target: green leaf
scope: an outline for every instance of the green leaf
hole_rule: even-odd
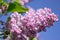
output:
[[[30,40],[37,40],[37,38],[30,38]]]
[[[15,2],[20,3],[20,0],[12,0]]]
[[[8,6],[8,4],[4,2],[3,1],[2,5],[7,6]]]
[[[10,37],[12,40],[13,37],[12,33],[10,31]]]
[[[8,17],[7,20],[7,22],[10,21],[11,17]]]
[[[15,2],[14,3],[10,3],[8,8],[7,11],[10,12],[21,12],[22,13],[28,11],[28,9],[20,5],[19,3]]]
[[[10,34],[10,30],[6,30],[5,34],[7,35]]]
[[[33,38],[33,40],[38,40],[35,38]]]
[[[7,38],[7,35],[4,34],[3,39]]]
[[[4,0],[0,0],[0,3],[4,2],[2,1]]]

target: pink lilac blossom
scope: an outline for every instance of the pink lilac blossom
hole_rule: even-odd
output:
[[[14,12],[11,16],[11,20],[9,22],[9,26],[8,26],[11,32],[13,33],[14,37],[15,38],[17,38],[14,40],[18,39],[16,40],[21,40],[19,39],[24,40],[30,40],[26,38],[32,37],[36,37],[38,32],[45,31],[46,31],[46,27],[49,27],[53,25],[54,23],[54,22],[58,21],[58,18],[56,14],[52,13],[51,9],[49,8],[38,9],[36,12],[33,8],[29,8],[29,11],[27,12],[26,13],[24,16],[21,15],[16,12]],[[18,37],[18,35],[19,35],[19,36]]]
[[[46,27],[52,26],[55,21],[58,21],[58,19],[57,15],[56,15],[51,12],[51,8],[49,11],[49,8],[39,9],[38,9],[36,13],[35,10],[31,8],[29,10],[25,15],[26,16],[22,16],[25,18],[22,19],[26,26],[30,28],[32,30],[33,29],[38,31],[39,27],[41,31],[42,30],[45,30],[45,26]]]
[[[22,31],[18,26],[18,22],[20,21],[20,17],[18,13],[16,12],[15,12],[11,15],[11,19],[9,23],[11,27],[10,27],[12,32],[14,32],[14,31],[18,33],[20,33]]]
[[[24,28],[22,27],[22,23],[21,23],[21,15],[16,12],[15,12],[11,15],[11,20],[9,21],[9,29],[12,33],[14,37],[13,40],[28,40],[28,38],[25,36],[25,34],[22,34],[22,32],[23,31],[22,28]],[[20,35],[21,34],[21,35]],[[20,37],[21,36],[21,37]]]
[[[20,1],[21,5],[24,5],[30,1],[31,0],[22,0]]]

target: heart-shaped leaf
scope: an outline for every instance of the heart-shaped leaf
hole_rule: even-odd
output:
[[[28,8],[23,7],[23,6],[16,2],[12,3],[9,3],[9,5],[7,11],[10,12],[21,12],[22,13],[28,11]]]

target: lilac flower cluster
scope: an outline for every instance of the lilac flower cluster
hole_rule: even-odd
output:
[[[11,16],[11,21],[10,19],[8,27],[9,29],[12,33],[14,37],[13,36],[13,40],[28,40],[28,37],[23,33],[24,31],[25,30],[26,30],[24,26],[24,30],[23,29],[23,25],[21,20],[22,16],[16,12],[14,12]],[[7,39],[9,39],[8,37]],[[25,32],[26,32],[27,31],[25,31]]]
[[[54,13],[52,13],[50,8],[38,9],[37,12],[34,10],[35,9],[29,8],[29,11],[27,12],[28,13],[23,16],[22,21],[23,21],[23,25],[25,23],[25,24],[30,30],[35,30],[35,31],[38,31],[41,30],[42,31],[42,30],[45,31],[45,28],[48,27],[52,26],[54,22],[58,21],[58,18],[57,15],[54,14]],[[40,29],[38,30],[38,29]]]
[[[50,8],[38,9],[36,12],[34,9],[30,8],[29,9],[28,13],[27,11],[26,13],[23,17],[22,15],[17,13],[18,12],[14,12],[11,16],[11,20],[9,22],[9,26],[8,27],[14,36],[15,40],[18,39],[16,40],[21,40],[19,39],[24,40],[29,40],[30,37],[36,37],[37,35],[36,34],[41,31],[46,31],[46,29],[44,28],[52,26],[54,22],[58,21],[58,18],[56,14],[55,16],[54,12],[53,14]]]
[[[22,30],[17,26],[21,26],[21,22],[20,19],[21,21],[19,14],[16,12],[14,12],[11,16],[11,20],[9,21],[10,27],[12,32],[20,33]]]

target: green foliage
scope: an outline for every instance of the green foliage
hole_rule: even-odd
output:
[[[4,2],[2,1],[4,0],[0,0],[0,3]]]
[[[11,17],[8,17],[7,20],[7,22],[10,21]]]
[[[20,3],[20,0],[12,0],[15,2]]]
[[[10,34],[10,30],[6,30],[5,34],[7,35]]]
[[[28,11],[28,9],[20,5],[19,3],[15,2],[13,3],[9,3],[9,6],[7,10],[9,12],[22,12],[20,13]]]
[[[10,30],[6,30],[4,33],[3,39],[7,38],[10,33]]]
[[[5,35],[4,33],[3,39],[6,39],[7,37],[6,33]]]
[[[13,34],[10,32],[10,38],[12,39],[13,38]]]
[[[3,1],[2,5],[7,6],[8,6],[8,4],[4,2]]]
[[[30,40],[38,40],[35,38],[30,38]]]
[[[33,40],[38,40],[35,38],[33,38]]]

